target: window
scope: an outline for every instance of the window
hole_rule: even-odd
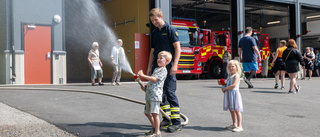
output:
[[[180,42],[181,46],[184,47],[197,46],[198,44],[198,33],[197,29],[183,28],[177,28],[178,34],[180,35],[178,35]]]

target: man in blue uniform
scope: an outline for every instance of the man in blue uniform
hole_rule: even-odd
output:
[[[257,57],[259,62],[261,61],[261,57],[255,40],[252,36],[251,38],[252,33],[252,29],[251,27],[247,27],[245,30],[245,35],[244,37],[240,39],[238,53],[239,51],[240,62],[242,62],[243,70],[245,74],[245,78],[244,81],[248,84],[248,88],[253,88],[253,86],[251,82],[250,81],[253,76],[255,76],[257,69],[258,71]]]
[[[149,58],[148,69],[148,75],[151,75],[151,72],[157,67],[157,56],[159,52],[163,51],[167,51],[171,53],[173,57],[172,61],[166,66],[168,73],[164,84],[163,91],[163,99],[161,105],[161,107],[167,115],[171,116],[171,122],[165,119],[161,122],[161,126],[171,125],[167,128],[168,132],[174,132],[179,131],[181,127],[180,114],[180,110],[177,96],[175,95],[176,87],[176,77],[177,67],[180,56],[181,49],[177,30],[173,27],[163,20],[163,15],[161,9],[155,8],[150,11],[149,16],[152,23],[156,28],[152,31],[151,36],[151,49]]]

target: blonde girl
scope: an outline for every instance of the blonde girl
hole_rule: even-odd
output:
[[[241,95],[239,91],[240,78],[241,74],[241,68],[238,61],[236,60],[232,60],[228,63],[227,67],[227,71],[229,76],[227,80],[227,85],[221,89],[224,94],[224,98],[223,107],[224,111],[230,110],[228,111],[230,111],[233,123],[233,124],[227,127],[226,128],[233,131],[234,132],[238,132],[243,131],[242,124],[242,118],[241,113],[243,110],[242,100]]]

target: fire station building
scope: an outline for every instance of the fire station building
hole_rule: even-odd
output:
[[[64,31],[63,27],[64,22],[63,15],[64,4],[63,0],[0,0],[0,64],[0,84],[62,84],[66,83],[66,56],[64,40]]]
[[[200,0],[196,1],[192,0],[92,0],[100,9],[104,14],[106,19],[106,24],[115,32],[116,36],[124,41],[124,46],[125,52],[134,73],[141,69],[146,69],[146,62],[148,62],[149,46],[149,35],[154,27],[150,24],[148,16],[150,9],[157,7],[162,9],[164,13],[164,20],[170,24],[173,17],[193,19],[198,23],[200,28],[209,29],[213,31],[222,30],[229,30],[231,39],[231,52],[234,58],[238,56],[238,42],[243,35],[243,31],[246,26],[251,26],[255,30],[269,35],[269,41],[271,50],[276,49],[280,40],[292,38],[295,39],[300,50],[304,52],[305,47],[309,46],[320,51],[320,4],[318,0]],[[91,22],[89,21],[81,21],[81,17],[75,16],[70,10],[73,2],[82,0],[0,0],[0,84],[62,84],[76,82],[90,82],[90,69],[88,65],[87,57],[92,41],[76,43],[70,36],[74,31],[72,26],[79,26],[84,22]],[[113,70],[108,59],[103,60],[104,82],[111,81]],[[123,80],[132,80],[132,75],[124,72],[122,76]],[[79,44],[88,45],[89,47],[83,48],[79,48]],[[70,18],[76,18],[80,20],[76,22]],[[80,35],[92,35],[85,33]],[[100,43],[99,39],[96,40]]]

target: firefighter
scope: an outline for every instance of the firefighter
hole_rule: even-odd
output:
[[[177,30],[173,27],[163,20],[163,15],[161,9],[155,8],[150,11],[149,16],[152,23],[156,28],[152,31],[151,36],[151,49],[149,58],[148,69],[148,75],[150,75],[153,70],[157,67],[157,61],[156,61],[158,53],[162,51],[167,51],[171,53],[173,57],[172,61],[166,66],[168,72],[167,77],[164,84],[163,91],[163,99],[161,105],[161,107],[167,115],[171,116],[171,122],[164,118],[160,125],[163,126],[168,126],[167,131],[172,133],[181,130],[180,111],[178,99],[175,93],[176,91],[176,74],[181,51],[179,39]]]

